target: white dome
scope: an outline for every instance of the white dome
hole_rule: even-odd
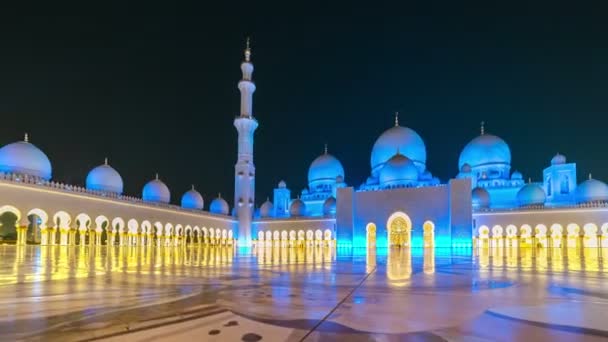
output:
[[[323,215],[326,216],[334,216],[336,213],[336,199],[332,196],[328,198],[324,201],[323,208]]]
[[[190,209],[195,209],[202,210],[204,207],[204,200],[201,194],[192,187],[192,189],[188,191],[182,196],[181,201],[181,205],[183,208]]]
[[[396,185],[407,185],[417,181],[419,177],[419,171],[411,160],[407,157],[399,153],[396,154],[386,162],[380,171],[379,182],[381,187]]]
[[[261,217],[267,217],[271,216],[274,210],[274,208],[273,203],[268,200],[270,199],[267,199],[261,206],[259,210],[260,216]]]
[[[47,180],[51,179],[52,171],[50,160],[48,158],[43,152],[34,145],[28,142],[26,136],[25,140],[9,144],[0,149],[0,172],[20,174],[23,174],[41,178]]]
[[[551,159],[551,165],[555,165],[566,164],[566,158],[565,156],[558,153]]]
[[[304,202],[300,199],[296,199],[292,201],[290,205],[289,210],[291,216],[296,217],[305,216],[306,212],[306,206]]]
[[[142,192],[142,197],[143,201],[148,202],[170,203],[170,192],[167,186],[160,180],[156,178],[145,185]]]
[[[474,209],[483,208],[488,208],[490,205],[490,196],[487,190],[483,188],[477,187],[472,190],[472,205]]]
[[[218,194],[218,197],[213,200],[210,205],[209,209],[211,213],[219,214],[228,215],[230,211],[228,203],[222,198]]]
[[[286,182],[283,180],[281,180],[278,184],[278,188],[286,188]]]
[[[511,161],[511,155],[509,147],[504,140],[494,135],[488,134],[482,134],[471,141],[465,146],[460,155],[459,162],[459,168],[462,169],[465,164],[469,164],[471,167],[475,167],[494,164],[510,165]]]
[[[418,133],[409,128],[400,126],[394,126],[383,133],[376,141],[373,147],[371,155],[371,160],[372,174],[375,176],[383,164],[393,157],[395,153],[399,152],[409,158],[418,167],[420,171],[424,171],[426,162],[426,148],[424,142]]]
[[[576,189],[576,199],[578,203],[592,202],[601,201],[608,201],[608,185],[601,181],[593,179],[590,175],[588,180],[585,181],[578,185]]]
[[[325,153],[316,158],[311,164],[309,168],[308,175],[308,182],[311,189],[314,188],[315,184],[322,183],[334,183],[339,175],[340,176],[344,177],[344,170],[342,165],[339,160],[329,153]]]
[[[122,194],[123,190],[123,181],[119,173],[109,165],[108,166],[107,161],[103,164],[96,167],[89,172],[86,179],[86,188],[90,190],[100,191],[114,193]]]
[[[528,183],[519,190],[517,194],[517,199],[519,206],[543,205],[546,199],[546,195],[544,189],[540,185],[533,183]]]

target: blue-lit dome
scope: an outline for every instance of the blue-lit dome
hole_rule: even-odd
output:
[[[409,128],[397,125],[385,131],[376,141],[373,147],[371,155],[371,159],[372,175],[377,175],[382,165],[394,156],[398,151],[413,161],[421,172],[426,168],[426,147],[421,137],[413,130]]]
[[[144,187],[142,193],[142,197],[143,201],[148,202],[170,203],[170,192],[167,186],[161,181],[157,178],[147,183]]]
[[[181,201],[181,205],[183,208],[190,209],[196,209],[200,210],[203,209],[204,205],[204,201],[202,195],[192,187],[192,189],[188,191],[182,196]]]
[[[412,185],[419,179],[419,173],[418,169],[408,157],[398,153],[396,154],[386,162],[380,171],[379,180],[381,187],[401,185]]]
[[[104,164],[96,167],[89,172],[86,178],[86,188],[90,190],[100,191],[121,194],[123,191],[123,181],[119,173],[107,163],[107,159]]]
[[[336,213],[336,199],[332,196],[328,198],[324,201],[323,208],[323,215],[326,216],[334,216]]]
[[[210,204],[210,208],[209,209],[211,213],[226,215],[228,215],[230,211],[228,203],[219,195],[218,196],[218,197],[213,200]]]
[[[260,217],[267,217],[271,216],[274,210],[274,208],[273,203],[268,200],[270,199],[267,199],[261,206],[259,210]]]
[[[490,195],[486,189],[478,187],[477,187],[472,190],[472,205],[474,209],[484,208],[488,208],[490,205]]]
[[[505,141],[498,137],[490,134],[482,134],[471,141],[465,146],[460,155],[459,162],[459,167],[461,170],[464,164],[468,164],[472,167],[497,164],[510,165],[511,161],[511,155],[509,147]]]
[[[44,153],[34,145],[28,142],[27,134],[24,141],[20,141],[6,145],[0,149],[0,172],[22,174],[38,177],[47,180],[51,179],[52,171],[50,160]]]
[[[334,183],[339,175],[340,176],[344,177],[344,170],[342,165],[339,160],[329,153],[325,153],[316,158],[310,165],[308,173],[308,183],[312,190],[316,184],[323,183]]]
[[[587,180],[578,185],[576,189],[576,199],[578,203],[592,202],[603,201],[608,201],[608,185],[601,181],[591,178],[591,174]]]
[[[518,171],[514,171],[511,176],[511,179],[514,180],[522,180],[523,178],[523,177],[522,173]]]
[[[298,217],[305,216],[306,212],[306,206],[304,202],[300,199],[299,198],[292,201],[289,208],[290,215],[293,217]]]
[[[533,183],[528,183],[519,190],[517,194],[517,199],[519,206],[543,205],[546,199],[546,195],[544,189],[540,185]]]
[[[551,165],[557,165],[566,164],[566,158],[565,156],[558,153],[551,159]]]

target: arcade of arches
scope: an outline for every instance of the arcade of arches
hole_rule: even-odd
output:
[[[554,223],[549,225],[541,224],[534,226],[527,224],[517,226],[513,224],[509,224],[504,227],[501,225],[495,225],[491,228],[486,225],[481,225],[476,231],[474,242],[474,246],[481,248],[527,247],[564,248],[608,248],[608,222],[598,223],[589,222],[582,225],[582,227],[576,223],[571,223],[564,225],[558,223]]]
[[[92,217],[85,213],[81,213],[73,217],[65,211],[59,211],[50,216],[43,210],[38,208],[33,209],[26,213],[27,223],[21,221],[22,215],[21,211],[13,206],[5,205],[0,208],[0,243],[14,243],[18,245],[32,244],[51,245],[102,245],[125,246],[144,246],[148,245],[167,246],[176,246],[190,244],[221,245],[233,245],[234,241],[232,229],[204,227],[169,223],[153,222],[146,220],[139,221],[133,218],[126,220],[121,217],[109,218],[103,215]]]

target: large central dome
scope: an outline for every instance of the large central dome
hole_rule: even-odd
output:
[[[426,147],[421,137],[413,130],[409,128],[396,125],[383,133],[376,141],[373,147],[371,155],[371,161],[372,175],[377,175],[382,165],[390,159],[397,153],[404,155],[416,165],[421,173],[426,169]]]

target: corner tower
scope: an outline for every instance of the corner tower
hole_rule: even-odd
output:
[[[234,125],[238,132],[238,150],[237,161],[235,167],[235,193],[234,202],[236,214],[238,221],[238,229],[237,236],[239,246],[251,246],[251,229],[253,214],[255,187],[255,167],[253,161],[253,151],[254,133],[259,124],[253,116],[252,109],[252,104],[253,94],[256,89],[255,85],[252,81],[253,65],[250,61],[251,55],[251,50],[249,44],[249,39],[247,39],[247,44],[244,53],[245,59],[241,64],[242,78],[238,84],[241,95],[240,115],[234,119]]]

